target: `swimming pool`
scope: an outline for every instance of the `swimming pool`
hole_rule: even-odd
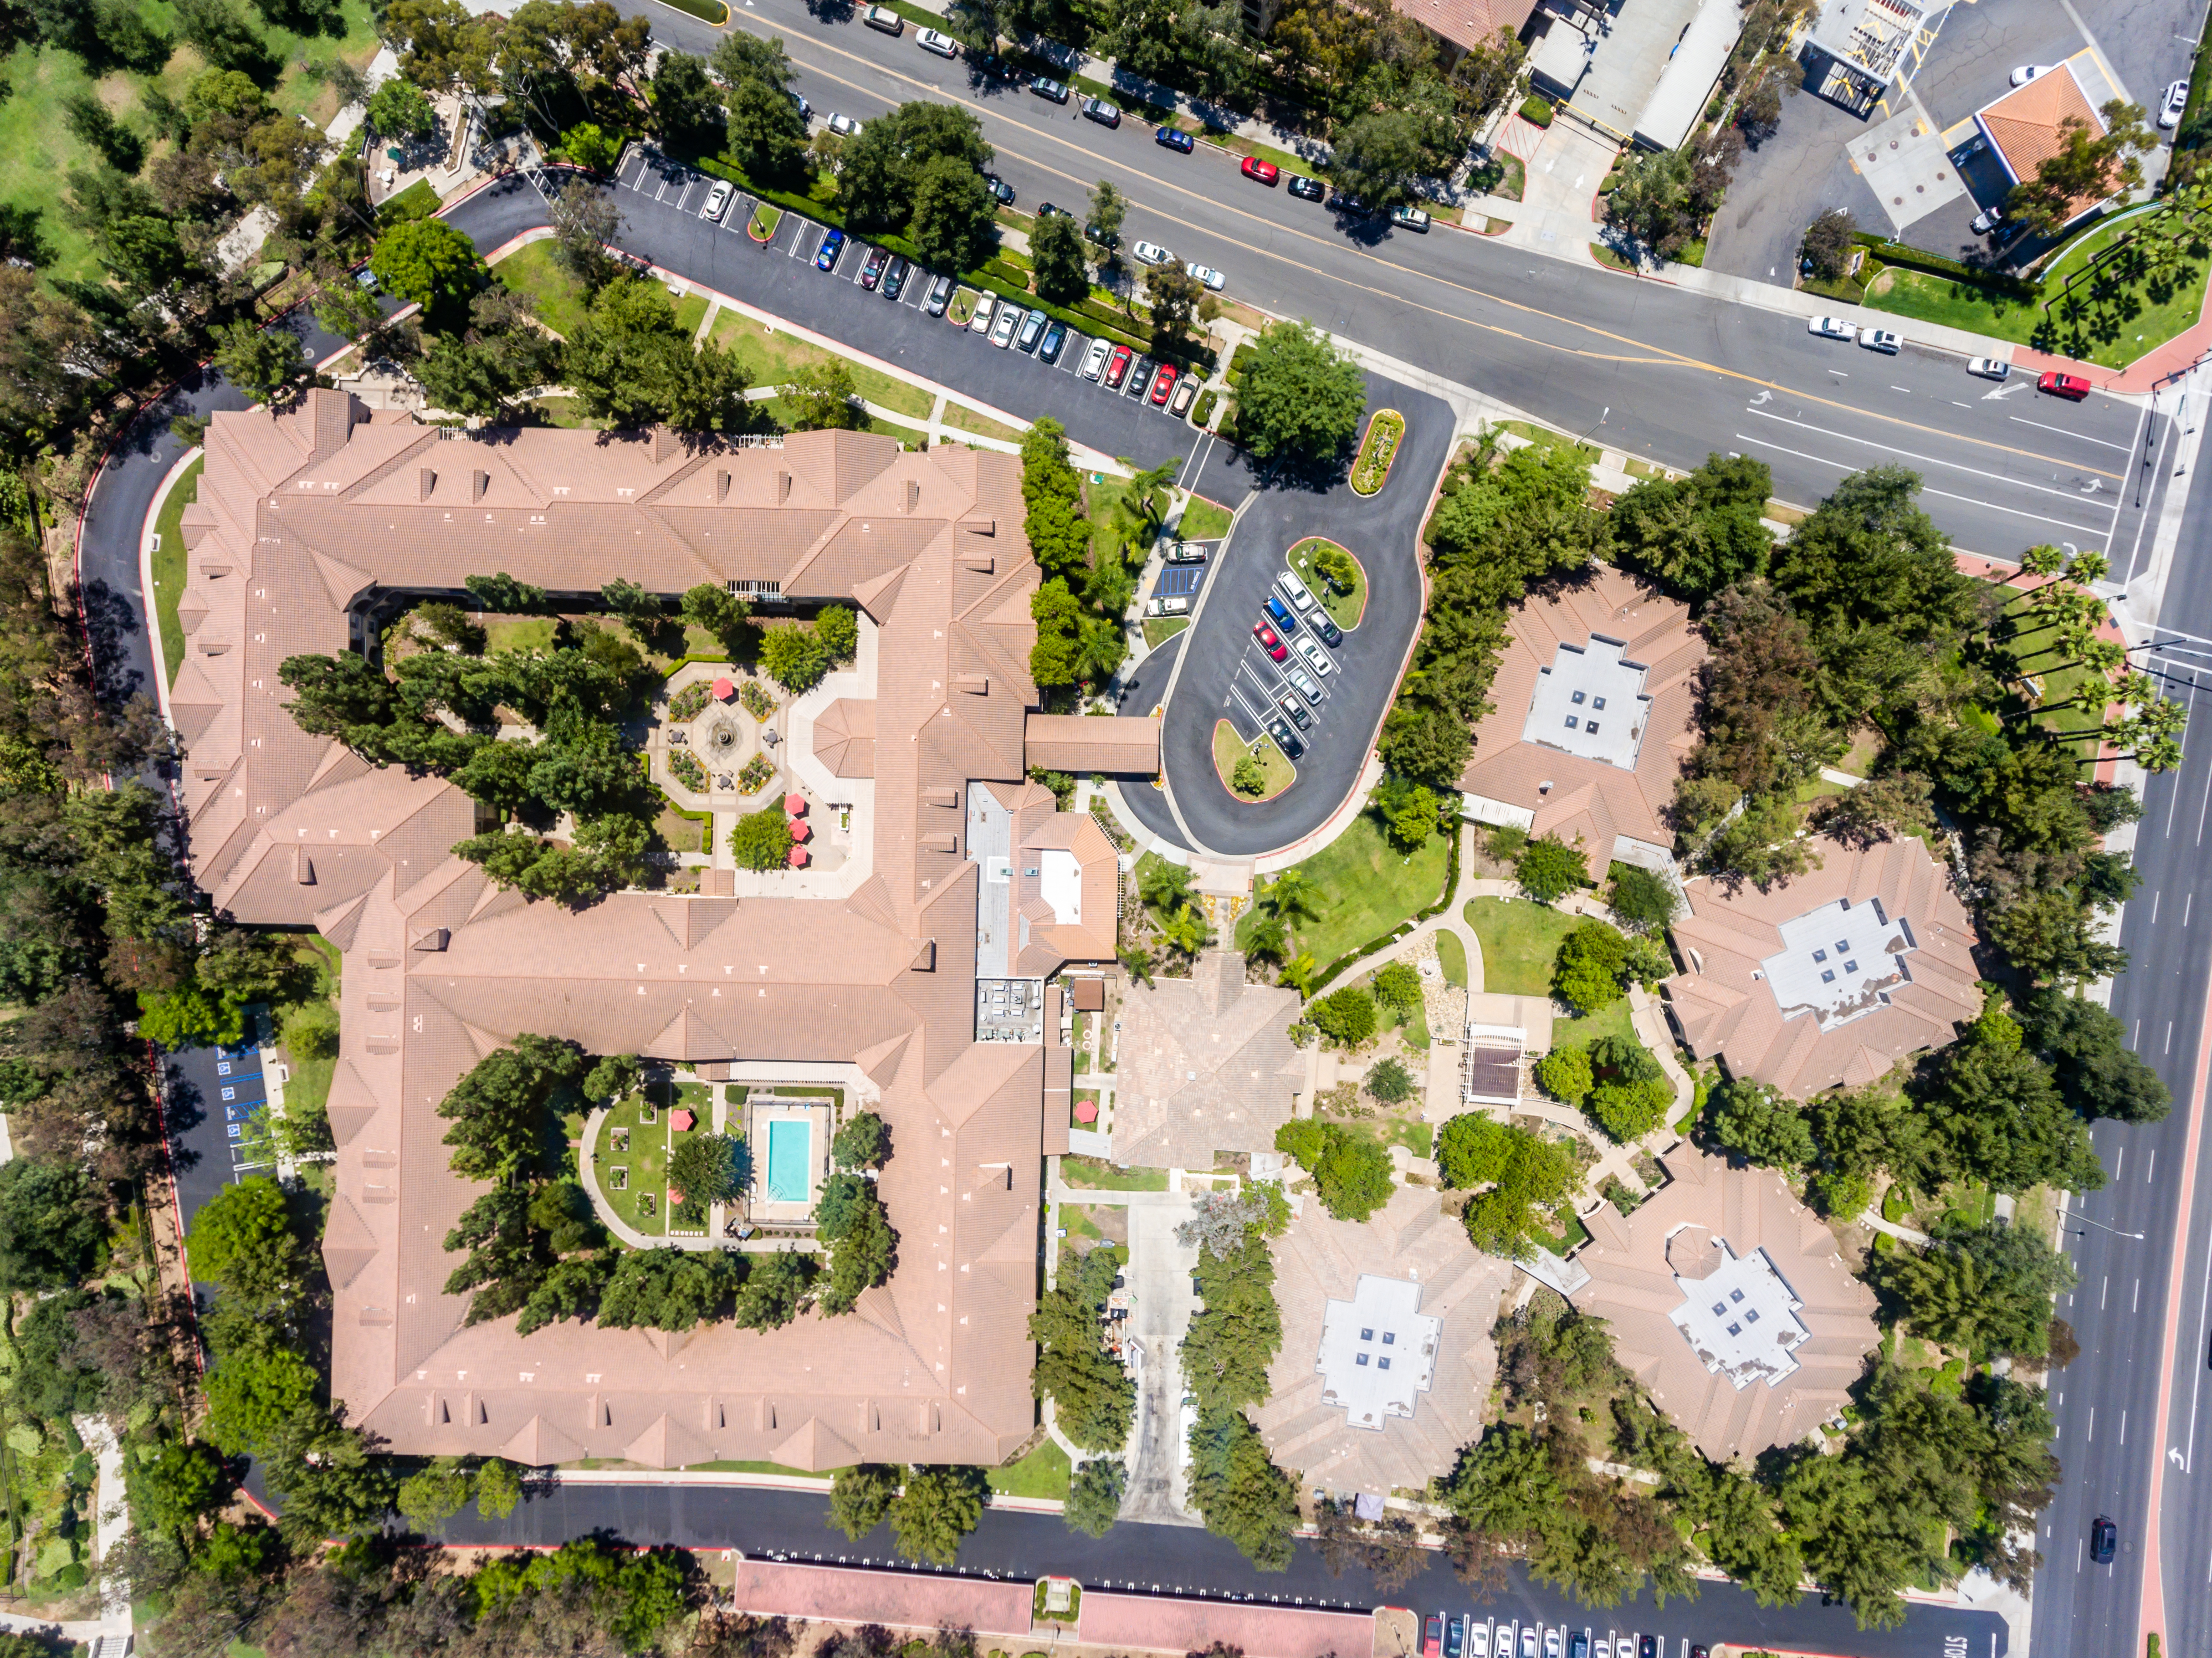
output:
[[[811,1126],[805,1120],[775,1120],[767,1125],[768,1147],[766,1163],[768,1194],[773,1201],[804,1204],[809,1199]]]

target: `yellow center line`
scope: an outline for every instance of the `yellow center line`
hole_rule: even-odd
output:
[[[1623,349],[1614,352],[1563,344],[1441,308],[1395,291],[1346,277],[1332,278],[1346,287],[1472,329],[1587,361],[1613,364],[1688,368],[1888,426],[2075,472],[2120,481],[2119,472],[1853,405],[1664,348],[1445,277],[1394,263],[1364,249],[1272,221],[1188,187],[1150,179],[1123,163],[1121,170],[1189,200],[1211,216],[1231,215],[1273,234],[1288,235],[1550,323],[1580,331]],[[933,99],[1005,119],[1092,162],[1102,159],[1083,147],[1015,117],[1007,112],[962,97],[842,48],[811,40],[804,43],[905,84]],[[1029,155],[994,146],[1085,192],[1091,188],[1082,179]],[[1125,191],[1125,198],[1189,231],[1218,234],[1214,228],[1194,222]],[[805,66],[860,94],[891,106],[885,95],[812,63]],[[1304,271],[1313,267],[1273,248],[1247,242],[1246,250]],[[761,34],[773,32],[746,19],[747,26]]]

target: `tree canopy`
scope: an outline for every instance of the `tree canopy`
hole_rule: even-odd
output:
[[[1306,464],[1333,461],[1348,452],[1358,435],[1367,398],[1364,377],[1349,356],[1308,324],[1295,321],[1270,324],[1256,337],[1237,392],[1237,428],[1240,441],[1256,459]]]

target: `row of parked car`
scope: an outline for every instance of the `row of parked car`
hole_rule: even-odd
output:
[[[1425,1619],[1421,1658],[1666,1658],[1664,1638],[1650,1633],[1607,1631],[1601,1636],[1588,1626],[1579,1630],[1534,1622],[1479,1619],[1471,1615],[1436,1614]],[[1687,1658],[1708,1658],[1708,1649],[1703,1644],[1686,1643]]]
[[[1278,690],[1273,697],[1281,714],[1271,716],[1267,728],[1286,756],[1295,762],[1304,755],[1305,741],[1296,733],[1309,731],[1313,721],[1305,704],[1318,705],[1324,697],[1321,683],[1338,670],[1330,651],[1342,645],[1343,634],[1298,576],[1285,567],[1275,578],[1275,587],[1264,600],[1262,617],[1252,626],[1253,636],[1298,697]]]
[[[1829,315],[1810,319],[1807,331],[1812,335],[1844,343],[1856,342],[1861,347],[1893,355],[1900,352],[1902,343],[1900,336],[1893,331],[1869,327],[1863,329],[1844,319]],[[2075,402],[2084,400],[2094,388],[2087,380],[2060,371],[2045,371],[2037,379],[2038,390]],[[2009,379],[2011,365],[2001,359],[1977,357],[1967,360],[1966,371],[1974,376],[2003,383]]]

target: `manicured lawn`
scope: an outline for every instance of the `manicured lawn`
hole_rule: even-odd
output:
[[[1143,622],[1144,635],[1148,649],[1156,649],[1168,639],[1186,629],[1190,625],[1188,617],[1147,618]]]
[[[573,334],[586,319],[586,302],[583,287],[555,258],[555,243],[549,240],[530,244],[512,252],[493,267],[495,275],[510,289],[530,299],[540,321],[564,338]]]
[[[1285,791],[1297,780],[1297,770],[1273,738],[1264,732],[1255,744],[1246,744],[1234,726],[1224,719],[1217,721],[1213,735],[1213,758],[1218,777],[1224,788],[1238,801],[1255,804],[1271,799]],[[1237,762],[1249,753],[1260,761],[1263,781],[1259,793],[1249,795],[1236,789],[1231,781]]]
[[[687,1470],[696,1472],[730,1473],[784,1476],[811,1479],[823,1479],[825,1475],[764,1461],[723,1460],[686,1465]]]
[[[664,807],[656,818],[655,828],[671,851],[678,853],[696,853],[703,850],[703,836],[708,826],[700,821],[683,816],[671,808]]]
[[[688,335],[695,334],[705,319],[709,303],[706,296],[693,292],[673,302],[678,327]]]
[[[871,415],[861,429],[894,437],[910,450],[924,447],[925,434],[918,428],[905,426]],[[779,397],[763,400],[753,406],[763,410],[781,426],[788,428],[794,417],[790,404]]]
[[[953,326],[963,326],[971,319],[982,295],[979,291],[963,286],[957,289],[947,307],[946,319]]]
[[[819,367],[838,355],[786,334],[769,331],[764,325],[738,312],[727,312],[718,318],[709,337],[715,344],[734,354],[747,369],[754,386],[782,385],[791,380],[801,368]],[[934,400],[930,392],[847,358],[855,391],[866,402],[913,417],[927,417]]]
[[[1893,268],[1881,273],[1868,290],[1863,303],[1869,307],[1944,325],[1955,327],[2028,344],[2045,315],[2039,303],[1994,294],[1931,274]]]
[[[1082,476],[1086,512],[1092,524],[1092,554],[1095,563],[1123,556],[1132,543],[1149,548],[1152,524],[1142,517],[1129,492],[1129,480],[1109,474],[1084,472]],[[1164,510],[1170,493],[1164,485],[1155,492],[1152,506]]]
[[[1399,853],[1386,842],[1377,813],[1363,811],[1340,837],[1297,866],[1318,892],[1317,918],[1299,920],[1291,929],[1297,946],[1323,964],[1384,934],[1440,898],[1449,859],[1449,837],[1440,833],[1412,855]]]
[[[1291,568],[1316,596],[1334,623],[1346,632],[1357,628],[1363,616],[1369,586],[1364,567],[1354,555],[1355,574],[1351,592],[1340,594],[1318,573],[1314,564],[1314,556],[1322,546],[1337,544],[1316,537],[1298,543],[1291,551],[1287,562]]]
[[[1587,1017],[1554,1020],[1553,1047],[1586,1045],[1605,1036],[1634,1039],[1628,1001],[1625,996]]]
[[[1018,441],[1023,435],[1021,431],[953,403],[947,402],[942,419],[945,424],[980,435],[1010,441]]]
[[[1436,936],[1438,960],[1447,984],[1466,989],[1468,983],[1468,963],[1464,945],[1455,933],[1439,932]]]
[[[1477,897],[1464,905],[1464,917],[1475,932],[1483,957],[1486,992],[1534,996],[1549,995],[1558,946],[1577,919],[1525,900]]]
[[[1070,1155],[1060,1160],[1062,1183],[1071,1187],[1121,1191],[1166,1191],[1167,1170],[1160,1169],[1119,1169],[1103,1158]]]
[[[593,1167],[594,1176],[602,1196],[617,1217],[638,1232],[653,1237],[666,1235],[666,1173],[669,1133],[667,1108],[653,1106],[642,1094],[634,1094],[609,1111],[600,1127]],[[627,1130],[627,1150],[618,1148],[617,1136]],[[626,1183],[621,1190],[615,1187],[615,1179],[626,1170]],[[651,1200],[652,1214],[644,1213],[647,1199]]]
[[[542,423],[550,427],[576,429],[607,429],[608,422],[583,415],[578,400],[566,397],[547,397],[537,399],[531,406],[535,409]]]
[[[185,638],[176,612],[187,578],[185,549],[181,534],[181,516],[185,507],[196,501],[198,485],[204,462],[195,460],[171,491],[155,523],[160,546],[151,560],[155,586],[155,600],[167,682],[173,684],[185,651]]]
[[[550,616],[488,616],[483,619],[488,636],[487,654],[507,651],[550,650],[557,627],[556,620]]]
[[[988,1468],[986,1473],[992,1490],[1003,1495],[1064,1501],[1068,1494],[1072,1467],[1066,1455],[1050,1437],[1015,1463]]]
[[[1176,531],[1178,538],[1193,541],[1218,540],[1229,532],[1233,515],[1230,510],[1208,501],[1194,497],[1187,504],[1179,520]]]

